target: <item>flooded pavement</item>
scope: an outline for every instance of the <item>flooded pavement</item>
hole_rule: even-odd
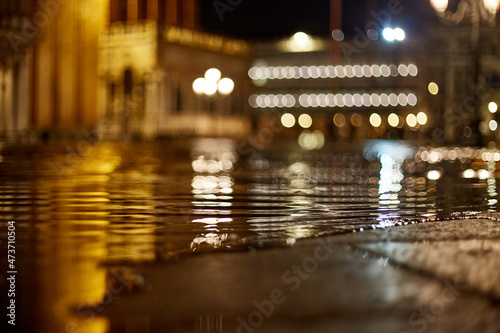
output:
[[[0,156],[0,215],[2,246],[6,248],[8,221],[15,221],[16,249],[18,318],[30,318],[30,322],[19,323],[39,332],[108,332],[112,323],[104,316],[99,316],[106,306],[110,290],[120,290],[112,299],[124,290],[131,293],[148,288],[148,282],[128,267],[150,263],[175,262],[178,258],[192,253],[292,246],[301,238],[349,233],[435,220],[463,219],[479,213],[497,211],[498,193],[496,164],[500,159],[500,150],[492,149],[418,147],[395,141],[370,141],[358,146],[327,144],[322,150],[304,152],[294,145],[277,144],[264,150],[243,148],[238,142],[222,139],[199,139],[183,141],[150,143],[109,143],[4,147]],[[6,262],[1,262],[2,294],[5,287]]]

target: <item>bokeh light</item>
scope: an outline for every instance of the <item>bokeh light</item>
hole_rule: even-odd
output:
[[[382,121],[382,120],[379,114],[375,113],[372,113],[369,119],[370,123],[373,127],[379,127],[381,125]]]
[[[333,120],[334,124],[338,127],[343,127],[346,123],[346,119],[344,115],[340,113],[337,113],[333,118]]]
[[[309,37],[306,33],[302,32],[298,32],[293,35],[293,37],[294,41],[300,44],[305,44],[309,41]]]
[[[301,148],[305,150],[311,150],[320,149],[324,146],[325,140],[323,132],[316,130],[312,132],[308,131],[310,130],[305,130],[299,135],[298,142]]]
[[[406,36],[404,30],[400,28],[396,28],[393,30],[394,36],[394,38],[399,41],[403,41],[404,40]]]
[[[419,112],[416,117],[417,119],[418,124],[422,125],[422,126],[426,124],[428,119],[426,114],[423,112]]]
[[[220,80],[221,76],[221,71],[216,68],[209,68],[205,73],[205,79],[210,82],[214,82],[216,83]]]
[[[207,85],[207,82],[205,78],[198,78],[193,82],[192,87],[193,91],[197,94],[200,95],[204,93]]]
[[[333,39],[339,42],[344,40],[344,34],[341,30],[337,29],[336,29],[332,31],[332,35]]]
[[[417,117],[413,114],[408,114],[406,118],[406,123],[411,127],[415,127],[417,124]]]
[[[395,40],[395,36],[394,31],[392,28],[385,28],[382,33],[383,33],[383,37],[388,41],[393,41]]]
[[[363,118],[360,114],[356,113],[353,113],[351,117],[351,122],[353,126],[357,127],[361,127],[363,123]]]
[[[281,120],[282,125],[287,128],[290,128],[294,126],[296,121],[294,116],[293,115],[289,113],[286,113],[282,115]]]
[[[490,130],[492,131],[496,131],[498,127],[498,124],[496,120],[490,120],[488,125]]]
[[[214,95],[217,91],[218,89],[218,85],[216,82],[212,81],[210,81],[206,80],[205,90],[204,91],[205,95],[210,96]]]
[[[431,93],[433,95],[437,95],[439,91],[439,86],[434,82],[430,82],[428,85],[428,89],[429,93]]]
[[[496,113],[498,109],[498,107],[497,103],[493,102],[490,102],[488,105],[488,110],[492,113]]]
[[[388,121],[389,125],[393,127],[397,127],[399,124],[399,118],[397,114],[393,113],[391,113],[388,117]]]
[[[299,125],[303,128],[307,128],[311,127],[312,123],[312,119],[310,115],[308,114],[301,114],[299,117],[298,121]]]
[[[229,78],[222,78],[218,83],[218,89],[219,93],[223,95],[227,95],[231,94],[234,88],[234,81]]]
[[[435,10],[439,12],[443,12],[447,9],[448,5],[448,0],[430,0],[431,4]]]
[[[429,170],[427,173],[427,178],[430,180],[437,180],[442,177],[442,172],[438,170]]]

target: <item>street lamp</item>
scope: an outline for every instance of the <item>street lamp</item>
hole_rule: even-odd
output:
[[[383,37],[389,42],[398,41],[400,42],[404,40],[406,36],[404,30],[398,27],[398,28],[391,29],[393,28],[385,28],[382,32]]]
[[[227,96],[231,94],[234,89],[234,81],[229,78],[221,78],[222,76],[221,72],[216,68],[210,68],[205,72],[204,77],[200,77],[194,80],[192,84],[192,88],[194,93],[200,98],[203,96],[212,97],[218,92],[220,95]]]
[[[470,38],[473,51],[473,75],[472,94],[474,98],[475,104],[474,114],[471,116],[477,120],[479,105],[479,94],[478,89],[481,72],[480,65],[480,27],[482,22],[488,23],[491,27],[495,25],[495,18],[500,4],[500,0],[458,0],[458,5],[455,12],[448,9],[449,0],[429,0],[432,6],[443,23],[450,24],[458,24],[466,21],[470,22],[472,28]]]
[[[429,0],[432,6],[438,14],[438,16],[448,23],[453,23],[457,24],[463,21],[470,14],[470,19],[473,24],[478,24],[482,21],[488,22],[490,25],[494,26],[495,22],[495,17],[499,7],[500,0],[459,0],[457,8],[455,12],[448,10],[449,0]]]

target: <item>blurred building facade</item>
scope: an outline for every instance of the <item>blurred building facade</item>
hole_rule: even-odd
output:
[[[472,144],[485,143],[497,138],[496,125],[499,120],[489,109],[490,103],[499,103],[500,53],[500,29],[484,24],[480,25],[478,50],[471,40],[472,26],[468,25],[448,25],[440,23],[429,3],[422,5],[431,19],[420,30],[407,33],[401,41],[384,39],[383,32],[384,27],[397,27],[397,22],[384,23],[376,17],[390,17],[390,8],[384,8],[385,14],[373,10],[374,1],[368,1],[366,11],[373,20],[358,28],[354,36],[344,36],[340,15],[341,7],[339,0],[332,0],[332,8],[339,8],[338,12],[332,11],[331,37],[326,38],[299,33],[281,40],[260,42],[255,45],[255,60],[248,74],[254,84],[254,91],[249,100],[249,104],[259,116],[261,127],[269,126],[269,122],[286,113],[285,121],[290,128],[282,133],[291,137],[297,137],[301,132],[319,130],[327,136],[338,138],[361,139],[389,138],[394,139],[425,139],[438,144],[451,143]],[[306,119],[312,118],[312,124],[308,121],[301,127],[300,120],[301,115]]]
[[[163,135],[193,134],[197,135],[242,134],[249,130],[248,121],[238,113],[245,109],[249,79],[244,74],[249,65],[250,47],[244,42],[204,33],[199,30],[198,0],[71,0],[22,1],[8,0],[0,5],[1,52],[0,50],[1,85],[0,135],[10,137],[31,134],[35,137],[41,134],[66,136],[70,133],[77,135],[84,129],[99,128],[102,134],[110,138],[152,138]],[[236,83],[234,90],[230,96],[196,96],[191,86],[194,79],[203,75],[206,70],[216,66]]]
[[[30,79],[29,70],[32,64],[32,58],[31,47],[34,40],[30,40],[26,38],[18,39],[13,38],[12,36],[22,36],[23,32],[23,26],[22,17],[29,15],[31,11],[29,0],[22,1],[2,1],[0,4],[0,135],[8,133],[14,133],[27,128],[30,121],[31,116],[28,110],[30,109],[29,96]]]
[[[403,47],[374,41],[358,52],[354,42],[345,40],[341,49],[345,51],[333,63],[329,39],[308,36],[303,42],[297,34],[287,39],[276,42],[268,42],[255,45],[256,60],[248,73],[256,87],[249,99],[250,106],[263,116],[261,126],[277,115],[284,113],[291,113],[296,120],[295,125],[285,132],[293,137],[305,129],[299,121],[302,114],[312,116],[312,125],[306,126],[307,130],[319,130],[328,136],[353,139],[380,138],[407,139],[418,138],[418,122],[409,132],[403,129],[408,114],[416,116],[425,110],[426,96],[425,74],[422,70],[424,53],[420,51],[422,41],[416,41]],[[374,126],[369,120],[372,113],[385,120]],[[396,114],[397,118],[392,119],[392,127],[386,120],[392,114]]]
[[[48,130],[65,131],[77,128],[89,128],[95,125],[98,119],[97,111],[97,88],[98,41],[100,34],[106,25],[107,9],[105,2],[97,0],[80,1],[50,0],[46,1],[3,1],[1,14],[3,54],[1,59],[4,64],[4,83],[7,87],[3,92],[4,107],[2,107],[2,135],[9,137],[15,137],[30,132],[35,135]]]

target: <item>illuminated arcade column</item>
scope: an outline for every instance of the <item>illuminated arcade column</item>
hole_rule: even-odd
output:
[[[144,109],[145,107],[144,127],[142,132],[147,139],[151,139],[158,132],[160,128],[165,107],[162,102],[163,100],[160,95],[163,90],[163,78],[164,74],[158,70],[155,70],[148,74],[145,84],[145,94]]]

